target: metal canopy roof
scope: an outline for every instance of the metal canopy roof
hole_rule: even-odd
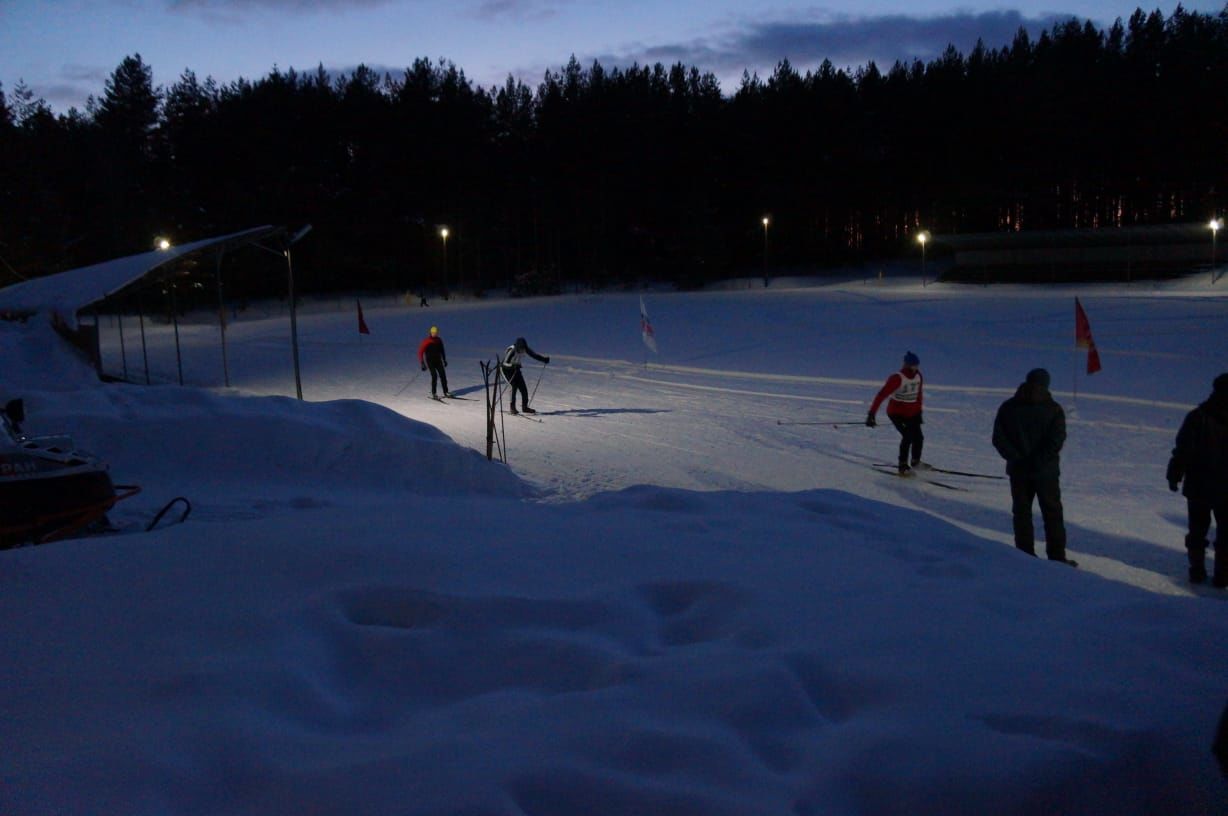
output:
[[[79,312],[103,301],[166,266],[194,255],[207,252],[224,253],[285,232],[284,228],[266,225],[239,232],[160,250],[130,256],[25,281],[0,289],[0,311],[31,312],[48,311],[66,319],[75,319]]]

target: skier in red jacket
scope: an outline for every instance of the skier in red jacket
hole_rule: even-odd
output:
[[[901,434],[898,462],[898,470],[901,475],[908,475],[913,468],[919,465],[924,438],[922,432],[923,379],[919,367],[919,357],[909,350],[904,356],[902,369],[888,377],[885,383],[875,397],[870,407],[865,424],[870,427],[876,427],[876,413],[881,403],[889,398],[886,410],[887,417]]]
[[[437,398],[437,382],[442,385],[444,398],[452,396],[449,390],[445,371],[447,363],[443,340],[439,335],[438,327],[432,326],[427,337],[421,342],[418,351],[418,359],[423,372],[430,368],[431,378],[431,397]]]

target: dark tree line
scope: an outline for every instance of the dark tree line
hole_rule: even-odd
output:
[[[1139,11],[1105,31],[1073,19],[1032,39],[1022,28],[1008,47],[948,50],[932,62],[897,63],[884,73],[873,62],[849,74],[828,63],[804,75],[783,61],[766,80],[747,75],[733,94],[724,96],[714,76],[681,64],[609,69],[572,60],[533,89],[511,78],[502,87],[478,88],[453,63],[418,60],[397,78],[360,67],[347,76],[282,71],[222,86],[186,70],[170,88],[154,88],[151,69],[136,55],[124,59],[86,110],[56,116],[20,82],[0,100],[0,283],[144,250],[159,233],[188,241],[262,224],[315,225],[298,254],[312,288],[481,289],[502,284],[543,291],[575,281],[599,287],[650,276],[690,284],[761,267],[767,242],[771,266],[819,269],[914,251],[908,238],[921,228],[940,233],[1101,227],[1199,221],[1217,210],[1228,175],[1228,7],[1213,17],[1178,8],[1170,17]]]

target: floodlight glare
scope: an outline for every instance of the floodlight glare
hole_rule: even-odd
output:
[[[155,239],[155,245],[157,250],[164,251],[171,247],[171,242],[166,237],[159,237]]]

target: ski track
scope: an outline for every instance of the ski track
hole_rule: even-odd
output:
[[[779,317],[813,332],[815,374],[775,373],[771,343],[741,342],[670,360],[639,363],[592,354],[608,342],[566,353],[529,337],[553,362],[524,371],[543,423],[499,419],[498,434],[510,468],[542,491],[543,501],[571,501],[644,483],[691,490],[796,491],[835,489],[924,511],[989,540],[1012,546],[1006,482],[970,479],[960,493],[874,474],[869,463],[894,461],[899,437],[885,418],[875,430],[858,425],[891,366],[889,361],[874,377],[840,376],[840,343],[863,344],[866,314],[916,302],[924,313],[903,323],[878,318],[884,338],[869,338],[877,347],[902,348],[923,335],[927,356],[958,359],[969,345],[1002,350],[1014,370],[1006,381],[1022,377],[1026,359],[1071,361],[1071,348],[1040,337],[1068,333],[1072,312],[1050,292],[1001,292],[1015,313],[1008,319],[968,317],[968,309],[985,295],[978,291],[933,292],[918,298],[868,291],[826,293],[821,298],[858,302],[856,310],[830,310],[830,322],[812,329],[804,292]],[[1162,393],[1135,395],[1075,392],[1055,368],[1054,395],[1066,408],[1069,436],[1063,456],[1063,493],[1072,554],[1090,571],[1160,592],[1203,594],[1184,586],[1180,572],[1184,505],[1167,494],[1162,471],[1178,425],[1193,403]],[[504,344],[491,340],[449,345],[449,384],[471,401],[435,405],[423,397],[430,385],[413,358],[419,333],[403,329],[423,316],[369,307],[366,319],[383,337],[352,340],[351,315],[302,342],[305,396],[311,400],[362,398],[439,428],[466,448],[485,451],[485,403],[477,360],[495,357]],[[1131,365],[1120,376],[1146,377],[1149,366],[1181,363],[1188,370],[1222,370],[1222,362],[1223,298],[1183,297],[1180,306],[1204,315],[1206,329],[1193,340],[1172,327],[1170,314],[1152,314],[1158,294],[1115,295],[1113,310],[1101,307],[1109,298],[1085,297],[1105,365]],[[989,441],[995,412],[1015,387],[983,384],[1003,381],[1001,372],[976,361],[955,369],[966,381],[931,375],[926,382],[925,459],[939,466],[991,474],[1004,470]],[[287,344],[288,332],[264,322],[235,323],[227,331],[231,389],[250,396],[294,394]],[[218,387],[223,369],[216,325],[181,323],[185,383]],[[175,383],[177,362],[169,326],[148,326],[151,381]],[[196,509],[201,519],[278,513],[277,507],[236,504]],[[670,312],[666,305],[653,311],[663,351],[669,342]],[[129,371],[138,380],[139,341],[126,325]],[[346,368],[332,364],[337,356],[312,357],[340,346],[354,356]],[[558,309],[551,301],[500,304],[506,310]],[[450,326],[451,314],[442,308],[428,320]],[[722,359],[738,360],[738,366],[719,367]],[[781,426],[778,421],[824,423]],[[762,357],[765,370],[748,370]]]

